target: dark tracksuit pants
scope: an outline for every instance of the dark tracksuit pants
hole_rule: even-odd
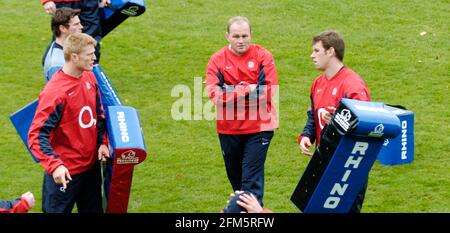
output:
[[[62,185],[55,183],[52,176],[45,172],[44,179],[42,197],[42,209],[44,213],[71,213],[75,203],[77,204],[78,213],[103,213],[101,187],[101,173],[99,164],[97,163],[93,169],[76,175],[72,175],[72,180],[67,184],[67,188],[64,190]]]
[[[231,135],[219,134],[219,137],[228,178],[232,186],[233,190],[242,190],[252,192],[258,199],[262,206],[263,204],[264,182],[264,165],[270,143],[274,133],[273,131],[265,131],[257,133],[240,135]]]

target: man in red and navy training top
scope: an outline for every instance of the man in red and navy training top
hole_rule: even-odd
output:
[[[274,134],[274,130],[278,128],[278,124],[273,97],[277,90],[278,81],[273,57],[271,53],[259,45],[251,44],[251,25],[248,19],[242,16],[237,16],[229,19],[225,36],[229,44],[217,52],[211,57],[207,66],[206,81],[206,87],[210,98],[216,107],[216,124],[228,178],[234,190],[248,191],[255,194],[261,204],[264,190],[264,165],[270,142]]]
[[[106,145],[105,122],[97,82],[94,75],[91,71],[93,67],[95,58],[94,54],[96,42],[91,36],[83,33],[74,33],[68,37],[64,43],[64,53],[65,63],[62,69],[56,72],[40,94],[38,106],[30,128],[28,139],[29,147],[44,168],[43,197],[42,203],[43,211],[47,213],[70,213],[76,202],[79,213],[103,213],[101,190],[101,177],[98,160],[105,160],[105,157],[109,157],[109,150]]]
[[[307,112],[307,121],[302,133],[298,136],[298,141],[301,152],[307,155],[311,155],[310,146],[316,140],[316,149],[320,141],[320,137],[323,127],[331,120],[331,116],[342,98],[346,98],[364,101],[370,101],[370,97],[369,90],[365,82],[359,75],[343,64],[343,60],[345,49],[344,41],[338,33],[333,31],[325,31],[312,38],[312,52],[311,57],[316,68],[325,72],[315,79],[310,90],[311,105]],[[367,187],[367,181],[363,189],[358,195],[358,197],[351,209],[350,212],[360,212]]]

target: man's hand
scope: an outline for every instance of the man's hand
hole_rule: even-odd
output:
[[[109,152],[109,151],[108,147],[104,144],[100,145],[100,146],[98,150],[98,160],[103,161],[103,162],[105,161],[107,160],[105,159],[110,157]]]
[[[242,81],[238,83],[235,87],[237,88],[241,88],[241,87],[245,89],[249,93],[253,92],[257,88],[257,84],[251,84],[245,81]]]
[[[250,91],[251,92],[253,92],[255,89],[256,91],[257,85],[258,84],[251,84],[249,85]]]
[[[99,8],[103,8],[107,6],[111,3],[110,0],[101,0],[99,3]]]
[[[52,1],[48,1],[50,2],[46,2],[43,6],[46,13],[52,15],[56,12],[56,6],[54,2]]]
[[[331,120],[331,114],[335,114],[334,113],[336,109],[337,108],[331,107],[327,107],[327,112],[323,114],[322,115],[322,119],[328,124]]]
[[[248,194],[243,192],[244,191],[236,191],[237,196],[238,195],[240,194],[239,198],[240,199],[235,202],[242,207],[247,210],[247,213],[260,213],[263,209],[257,199],[252,193]]]
[[[70,175],[69,170],[63,165],[61,165],[57,167],[52,174],[53,180],[54,178],[55,183],[60,184],[62,184],[65,190],[67,187],[67,185],[72,179]],[[67,177],[67,181],[66,179]]]
[[[308,137],[303,136],[300,142],[299,146],[302,153],[309,156],[312,155],[311,150],[310,152],[311,141],[310,143],[310,138]]]
[[[34,207],[35,201],[35,199],[33,193],[29,192],[25,192],[27,193],[22,194],[21,198],[25,199],[28,204],[28,205],[30,209]]]

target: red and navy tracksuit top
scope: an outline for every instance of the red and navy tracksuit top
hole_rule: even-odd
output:
[[[369,90],[364,80],[356,73],[348,67],[344,66],[330,79],[327,78],[325,74],[322,74],[315,79],[310,89],[311,105],[307,112],[308,117],[307,122],[302,133],[298,138],[298,143],[300,143],[302,136],[308,136],[313,144],[316,139],[317,141],[316,146],[320,143],[320,134],[323,128],[326,124],[321,115],[328,111],[328,107],[332,107],[337,108],[341,99],[346,98],[364,101],[370,101],[370,95]]]
[[[60,69],[46,85],[39,97],[39,101],[35,116],[31,125],[28,137],[28,145],[32,152],[45,169],[50,176],[59,165],[64,165],[69,171],[71,175],[78,174],[88,170],[93,166],[97,159],[99,145],[106,142],[104,116],[100,98],[100,94],[94,74],[86,71],[78,78],[66,74]]]
[[[273,57],[270,52],[258,45],[252,44],[247,51],[240,56],[235,54],[226,46],[214,54],[210,59],[207,66],[206,81],[206,87],[211,101],[215,103],[217,115],[217,132],[220,134],[248,134],[271,130],[278,128],[278,122],[275,107],[272,98],[275,94],[278,88],[278,79]],[[258,84],[257,89],[251,93],[249,86],[251,84]]]
[[[17,198],[19,199],[11,200],[0,200],[0,213],[27,213],[30,208],[27,202],[24,198]]]

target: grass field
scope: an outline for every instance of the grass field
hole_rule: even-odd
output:
[[[309,98],[309,89],[313,80],[320,72],[315,69],[310,59],[312,36],[326,29],[334,29],[342,33],[346,42],[345,63],[367,80],[374,101],[403,105],[415,112],[415,161],[403,166],[384,166],[376,162],[371,172],[363,212],[450,212],[450,113],[449,108],[450,62],[450,2],[443,0],[423,1],[419,0],[379,1],[362,0],[358,1],[310,1],[290,0],[270,1],[166,0],[152,1],[146,0],[147,12],[137,18],[130,18],[103,39],[101,64],[126,105],[135,107],[140,113],[148,154],[147,160],[135,168],[128,212],[218,212],[225,204],[231,188],[226,177],[214,120],[174,121],[171,116],[172,105],[178,98],[170,96],[172,88],[179,84],[188,86],[193,90],[195,77],[204,77],[206,65],[210,56],[227,43],[223,37],[228,17],[236,15],[245,15],[252,21],[253,41],[271,50],[276,60],[280,86],[280,127],[273,139],[266,162],[265,205],[275,212],[299,213],[289,199],[309,159],[299,153],[295,139],[304,126]],[[44,84],[42,73],[41,58],[50,39],[49,19],[38,0],[28,1],[0,0],[0,178],[0,199],[11,199],[28,190],[36,195],[36,205],[32,212],[41,212],[41,191],[43,168],[33,162],[9,120],[9,115],[37,97]]]

